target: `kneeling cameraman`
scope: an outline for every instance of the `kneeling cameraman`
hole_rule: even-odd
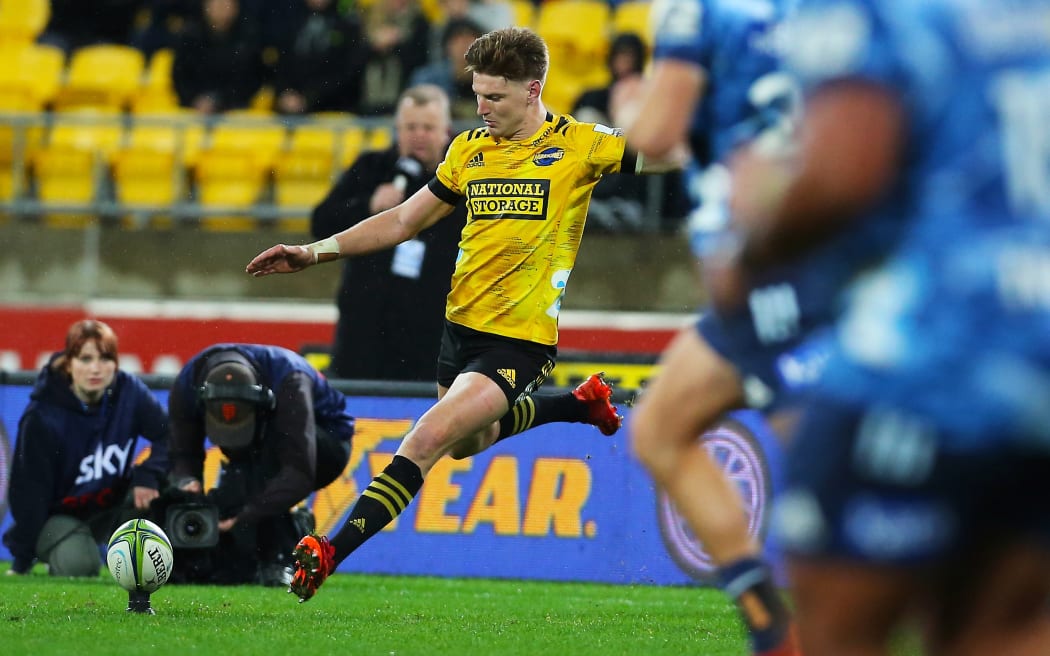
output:
[[[203,350],[189,361],[176,378],[169,398],[171,478],[174,487],[153,504],[153,511],[168,533],[177,554],[176,581],[211,583],[239,583],[286,584],[290,575],[291,552],[300,536],[314,527],[309,511],[288,511],[312,492],[324,488],[341,474],[349,459],[355,420],[346,412],[346,398],[327,383],[304,358],[281,347],[245,344],[217,344]],[[225,459],[216,488],[203,495],[204,436],[221,449]]]

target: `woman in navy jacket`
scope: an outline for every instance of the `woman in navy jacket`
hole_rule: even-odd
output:
[[[97,576],[101,562],[99,545],[105,543],[120,520],[144,514],[157,494],[167,469],[169,427],[166,411],[142,381],[118,368],[117,337],[109,326],[97,320],[81,320],[70,326],[64,351],[54,354],[38,377],[27,408],[20,419],[9,488],[10,509],[14,523],[2,538],[14,558],[10,573],[25,574],[37,559],[48,563],[51,575]],[[133,464],[141,436],[152,442],[149,458],[137,465]]]

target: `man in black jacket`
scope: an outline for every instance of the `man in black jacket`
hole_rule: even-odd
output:
[[[347,260],[338,297],[339,316],[328,374],[338,378],[432,381],[436,376],[435,368],[444,319],[444,310],[466,212],[462,204],[447,218],[397,248]],[[395,121],[398,142],[389,150],[363,153],[312,213],[311,230],[317,240],[343,230],[380,211],[394,207],[429,181],[443,157],[452,136],[448,96],[434,85],[421,85],[407,89],[399,99]]]
[[[181,106],[193,108],[204,114],[214,114],[247,107],[263,82],[262,48],[257,24],[241,13],[239,0],[204,0],[200,23],[188,27],[174,50],[172,81]]]
[[[288,33],[276,65],[274,85],[276,91],[275,108],[279,113],[291,115],[327,111],[356,111],[361,84],[359,62],[364,55],[361,45],[361,29],[358,20],[342,16],[335,0],[303,0],[304,8],[298,21]]]

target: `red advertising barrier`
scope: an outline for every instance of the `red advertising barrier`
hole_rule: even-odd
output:
[[[226,303],[99,300],[71,306],[0,306],[0,369],[14,371],[38,368],[51,352],[61,349],[66,331],[74,321],[87,317],[100,319],[113,327],[120,339],[121,367],[131,372],[175,374],[186,360],[205,347],[218,342],[264,343],[282,346],[299,352],[330,344],[337,315],[334,307],[326,305],[289,303]],[[661,352],[675,332],[691,320],[685,315],[629,313],[563,312],[561,320],[559,349],[583,352],[655,355]]]

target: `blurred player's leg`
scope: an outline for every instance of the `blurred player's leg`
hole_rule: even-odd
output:
[[[929,621],[926,639],[929,653],[956,656],[976,656],[984,654],[1031,656],[1046,654],[1050,640],[1050,555],[1045,547],[1032,544],[1017,544],[996,553],[981,549],[964,562],[958,562],[940,577],[940,584],[930,596],[936,616]],[[984,566],[980,563],[987,557],[992,561]]]
[[[805,656],[886,656],[889,652],[889,644],[895,626],[910,608],[916,589],[914,572],[840,563],[791,559],[789,565],[799,642]]]
[[[720,569],[719,578],[724,590],[736,601],[750,633],[752,645],[756,653],[792,654],[788,613],[748,531],[748,522],[739,493],[704,449],[697,444],[699,436],[724,414],[743,403],[741,383],[734,367],[706,345],[695,328],[690,327],[678,334],[661,358],[659,374],[651,383],[631,415],[631,432],[634,451],[658,484],[667,492],[678,510]]]

